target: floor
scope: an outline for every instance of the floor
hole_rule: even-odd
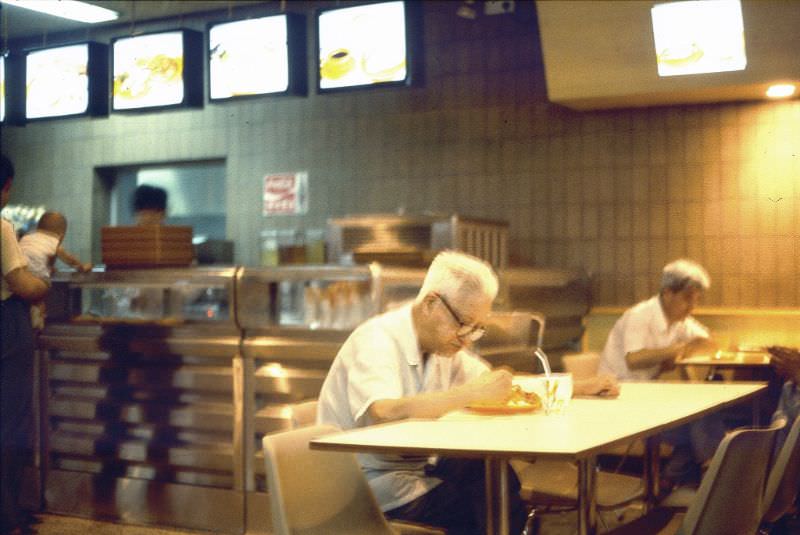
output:
[[[37,517],[41,522],[35,526],[38,535],[187,535],[207,535],[211,532],[190,531],[173,528],[161,528],[120,524],[52,514],[38,514]],[[539,535],[573,535],[576,531],[576,517],[574,512],[565,512],[561,513],[550,513],[543,515]],[[601,531],[618,523],[612,514],[604,513],[605,526],[601,523]]]

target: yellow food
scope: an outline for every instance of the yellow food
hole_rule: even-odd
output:
[[[355,64],[355,60],[347,49],[340,48],[329,53],[323,62],[320,68],[320,74],[322,78],[331,79],[339,79],[351,71]]]
[[[528,409],[535,410],[541,408],[542,405],[540,397],[534,392],[526,392],[518,385],[514,385],[508,399],[504,403],[490,402],[483,402],[473,403],[470,407],[477,409]]]

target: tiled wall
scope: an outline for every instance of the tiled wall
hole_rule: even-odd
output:
[[[662,264],[681,255],[695,258],[707,266],[714,282],[704,304],[725,306],[800,307],[800,100],[588,112],[575,112],[548,103],[533,2],[517,2],[515,14],[466,20],[456,16],[456,2],[425,2],[425,81],[418,87],[302,97],[266,98],[207,106],[203,109],[41,122],[3,130],[3,151],[12,156],[19,170],[12,202],[43,203],[66,212],[72,224],[66,245],[86,256],[91,249],[92,194],[96,167],[218,158],[226,159],[228,236],[236,242],[237,262],[256,265],[259,258],[259,232],[264,228],[322,227],[329,216],[404,209],[408,212],[437,211],[509,220],[513,262],[551,267],[582,267],[594,275],[596,304],[628,305],[655,292]],[[267,172],[308,170],[311,190],[309,214],[301,219],[264,218],[261,214],[261,179]],[[308,12],[319,3],[291,4]],[[184,21],[184,26],[205,27],[202,21]]]

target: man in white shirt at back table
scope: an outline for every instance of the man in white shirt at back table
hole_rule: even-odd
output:
[[[498,289],[497,278],[489,264],[463,253],[447,251],[436,256],[427,273],[423,285],[414,303],[374,317],[356,328],[343,345],[332,365],[320,393],[317,421],[348,429],[408,418],[436,418],[477,401],[504,401],[511,394],[512,374],[506,369],[491,370],[484,361],[469,351],[467,347],[484,333],[483,327]],[[483,461],[467,459],[441,459],[433,466],[425,456],[361,454],[359,460],[377,500],[387,517],[445,527],[450,534],[485,534],[486,503]],[[518,494],[519,484],[515,475],[509,470],[510,534],[519,535],[525,522],[525,511]]]
[[[676,362],[692,354],[715,352],[717,347],[710,338],[708,330],[690,315],[705,290],[710,287],[710,279],[705,269],[691,260],[681,259],[670,263],[663,268],[660,293],[628,309],[616,322],[610,333],[601,357],[600,371],[613,374],[622,381],[640,381],[656,379],[662,372],[673,369]],[[700,468],[709,462],[726,431],[720,417],[713,415],[665,434],[664,438],[676,447],[664,471],[665,484],[695,482],[700,475]]]

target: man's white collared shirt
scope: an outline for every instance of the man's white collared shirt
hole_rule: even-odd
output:
[[[332,424],[344,430],[370,425],[368,409],[373,402],[383,399],[396,399],[425,393],[445,391],[480,375],[489,369],[488,365],[475,355],[463,350],[450,357],[431,354],[424,364],[412,322],[411,304],[372,318],[355,329],[340,349],[329,371],[320,393],[317,418],[318,423]],[[358,458],[382,511],[389,511],[410,502],[431,490],[442,481],[425,475],[423,470],[429,458],[422,456],[359,454]]]
[[[599,371],[613,374],[620,380],[647,380],[654,379],[660,371],[660,365],[634,370],[628,368],[625,356],[629,353],[645,349],[661,349],[676,343],[685,342],[695,338],[709,338],[709,330],[690,316],[669,326],[658,295],[641,302],[626,311],[616,322],[609,335],[602,354]]]

